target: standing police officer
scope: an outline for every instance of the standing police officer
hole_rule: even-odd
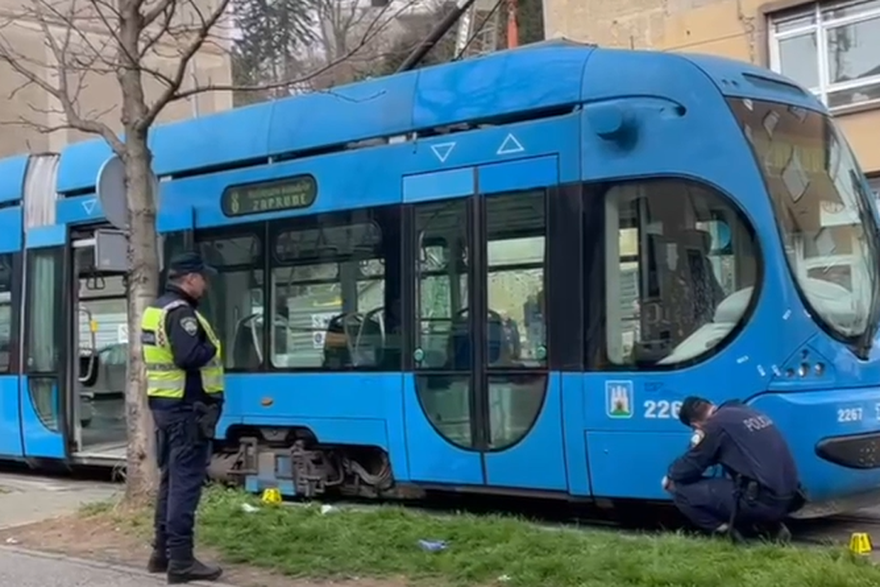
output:
[[[787,515],[802,505],[795,462],[787,444],[779,431],[769,417],[738,401],[728,402],[717,407],[707,400],[693,396],[685,399],[679,413],[680,422],[695,429],[688,452],[673,462],[662,484],[672,495],[677,508],[695,525],[709,533],[728,533],[735,539],[742,539],[734,524],[741,522],[767,528],[776,539],[784,541],[790,539],[790,533],[782,522]],[[707,478],[702,475],[709,467],[721,465],[728,477]]]
[[[170,260],[167,290],[143,314],[141,333],[150,407],[155,422],[157,459],[161,475],[155,515],[155,539],[148,567],[150,572],[167,572],[168,584],[175,584],[198,580],[217,580],[222,573],[221,567],[202,564],[194,557],[193,531],[195,514],[206,478],[212,449],[211,444],[223,401],[223,368],[220,342],[207,320],[196,309],[207,288],[207,275],[217,273],[195,253],[185,253]]]

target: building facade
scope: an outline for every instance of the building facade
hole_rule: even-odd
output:
[[[121,131],[121,91],[112,66],[116,44],[111,41],[105,23],[86,10],[99,4],[69,0],[69,4],[53,3],[53,9],[75,15],[66,18],[75,26],[67,27],[34,17],[13,0],[0,0],[0,13],[12,22],[0,32],[0,109],[0,158],[22,153],[59,152],[66,144],[87,138],[85,134],[67,127],[67,119],[58,100],[20,72],[9,61],[52,86],[57,87],[59,54],[72,65],[67,71],[68,97],[81,118],[101,121],[117,132]],[[223,43],[212,40],[191,59],[183,88],[231,84],[231,71],[229,55]],[[160,41],[144,58],[142,66],[158,75],[144,71],[142,76],[148,103],[165,89],[160,77],[173,75],[179,62],[179,50]],[[205,115],[232,107],[231,92],[213,92],[170,103],[159,116],[158,123]],[[57,42],[53,50],[44,30],[49,30]],[[201,0],[208,10],[214,0]]]
[[[834,113],[876,190],[880,190],[880,0],[866,0],[807,2],[788,0],[769,2],[765,0],[543,0],[546,37],[562,36],[578,41],[595,43],[601,46],[712,54],[746,61],[773,69],[811,89]]]

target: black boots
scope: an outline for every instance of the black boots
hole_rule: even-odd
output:
[[[192,557],[190,560],[170,560],[167,566],[167,584],[178,584],[187,583],[193,581],[216,581],[222,574],[222,569],[218,566],[204,564]]]
[[[725,537],[735,544],[741,544],[745,542],[745,540],[741,533],[735,528],[726,523],[719,526],[712,534],[719,537]]]
[[[166,554],[162,550],[154,549],[149,559],[147,567],[148,572],[153,573],[163,573],[167,571],[169,562]]]
[[[180,584],[195,581],[215,581],[222,575],[222,569],[218,566],[204,564],[194,558],[187,560],[169,560],[168,556],[160,550],[154,549],[148,562],[147,569],[150,573],[167,573],[167,584]]]
[[[785,545],[790,543],[792,539],[792,534],[788,527],[784,523],[780,522],[773,525],[769,530],[769,539],[774,542]]]

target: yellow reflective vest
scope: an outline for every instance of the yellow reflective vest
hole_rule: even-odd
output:
[[[173,399],[183,399],[184,393],[186,372],[175,364],[172,349],[165,328],[166,317],[169,311],[188,304],[182,300],[175,300],[161,307],[149,307],[145,310],[141,324],[141,331],[155,334],[151,345],[144,339],[142,343],[149,397]],[[198,311],[193,311],[209,340],[218,351],[209,363],[199,369],[203,388],[207,394],[221,393],[224,389],[224,372],[221,351],[221,343],[208,322]]]

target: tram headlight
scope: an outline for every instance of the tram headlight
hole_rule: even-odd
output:
[[[797,372],[800,378],[801,377],[806,377],[809,373],[810,372],[810,368],[808,364],[806,363],[802,363],[799,367]]]

